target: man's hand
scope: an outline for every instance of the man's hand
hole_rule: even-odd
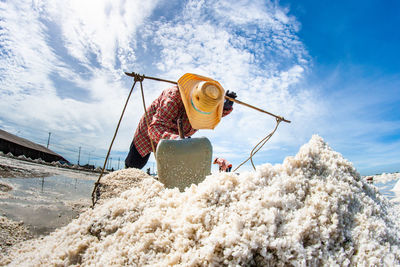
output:
[[[232,108],[233,104],[233,102],[227,99],[226,99],[224,104],[224,108],[222,109],[227,110],[228,110]],[[225,95],[231,98],[236,99],[237,95],[235,92],[227,90]]]
[[[235,92],[227,90],[225,95],[231,98],[236,99],[237,95]]]

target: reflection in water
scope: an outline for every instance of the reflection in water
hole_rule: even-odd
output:
[[[84,180],[62,176],[49,176],[51,177],[31,178],[0,178],[0,181],[3,181],[10,185],[15,189],[9,192],[13,196],[12,198],[16,200],[27,199],[34,202],[41,201],[39,202],[47,201],[51,202],[56,199],[59,200],[75,200],[83,198],[90,198],[92,188],[94,184],[94,180]]]
[[[35,234],[46,234],[61,226],[65,225],[79,214],[79,209],[85,205],[89,205],[91,194],[95,180],[83,180],[61,176],[50,176],[52,177],[28,178],[0,178],[0,181],[10,185],[13,189],[8,192],[9,197],[0,199],[0,213],[15,221],[23,221],[30,229]],[[78,205],[76,209],[74,205]]]

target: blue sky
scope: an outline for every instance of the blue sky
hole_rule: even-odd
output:
[[[294,155],[314,134],[318,134],[335,150],[343,154],[363,175],[400,171],[399,109],[400,87],[400,34],[397,28],[400,23],[400,5],[398,1],[233,1],[134,1],[80,0],[62,1],[32,0],[0,1],[0,116],[0,125],[2,129],[45,145],[51,131],[50,148],[74,162],[78,160],[78,151],[81,146],[80,162],[102,164],[132,82],[123,72],[127,70],[176,81],[187,71],[217,79],[227,89],[238,93],[238,99],[282,116],[293,122],[289,124],[282,123],[273,137],[254,157],[255,164],[281,163],[285,157]],[[272,130],[275,122],[273,118],[235,104],[234,113],[223,119],[214,131],[201,130],[194,136],[207,136],[212,142],[215,156],[224,157],[236,165],[246,159],[254,145]],[[121,167],[139,119],[143,111],[139,91],[137,87],[129,104],[111,154],[113,167],[117,167],[118,158]],[[144,84],[146,103],[150,104],[168,84],[146,80]],[[247,164],[241,168],[250,171],[251,165]],[[152,168],[154,158],[149,161]]]

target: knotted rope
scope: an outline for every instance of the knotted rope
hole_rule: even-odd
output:
[[[118,123],[113,137],[106,156],[103,167],[99,176],[96,182],[95,182],[93,190],[91,195],[92,197],[92,209],[100,197],[100,185],[101,187],[100,181],[104,173],[106,164],[108,160],[112,147],[121,123],[123,117],[128,103],[131,96],[133,90],[137,82],[140,82],[141,92],[143,105],[145,114],[145,118],[147,127],[149,127],[148,117],[144,96],[143,87],[142,83],[145,77],[144,75],[140,75],[136,73],[133,74],[128,76],[134,77],[134,82],[130,91],[127,98],[124,106]],[[153,142],[150,137],[150,140],[152,148],[155,157],[155,148]]]
[[[129,76],[134,78],[134,82],[126,101],[123,109],[116,129],[112,140],[101,172],[97,180],[94,185],[94,188],[92,192],[92,209],[98,200],[100,196],[100,180],[104,173],[105,168],[113,143],[115,139],[126,108],[133,90],[137,82],[140,82],[141,90],[143,105],[145,113],[145,118],[147,127],[149,127],[148,116],[144,98],[143,87],[142,83],[145,78],[148,79],[176,84],[177,82],[138,74],[138,73],[130,72],[132,73],[125,72],[125,74]],[[291,122],[280,116],[271,113],[248,104],[227,96],[224,98],[231,101],[251,108],[256,110],[267,114],[276,118],[276,125],[273,131],[261,140],[252,150],[249,157],[237,167],[233,170],[235,171],[250,159],[254,169],[256,169],[253,161],[253,157],[265,144],[272,136],[276,131],[279,125],[282,121],[289,123]],[[152,149],[155,157],[155,147],[150,137]]]
[[[265,144],[272,136],[276,131],[281,121],[283,121],[282,119],[278,118],[276,118],[276,125],[273,131],[270,133],[259,142],[252,150],[249,157],[235,168],[233,171],[234,172],[238,169],[250,159],[254,170],[256,170],[253,160],[253,157]]]

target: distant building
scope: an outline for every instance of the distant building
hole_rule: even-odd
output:
[[[43,160],[47,162],[60,161],[68,162],[67,160],[58,154],[43,146],[32,142],[28,140],[14,135],[0,129],[0,151],[6,154],[10,152],[15,156],[23,155],[28,158],[35,159],[41,158]]]

